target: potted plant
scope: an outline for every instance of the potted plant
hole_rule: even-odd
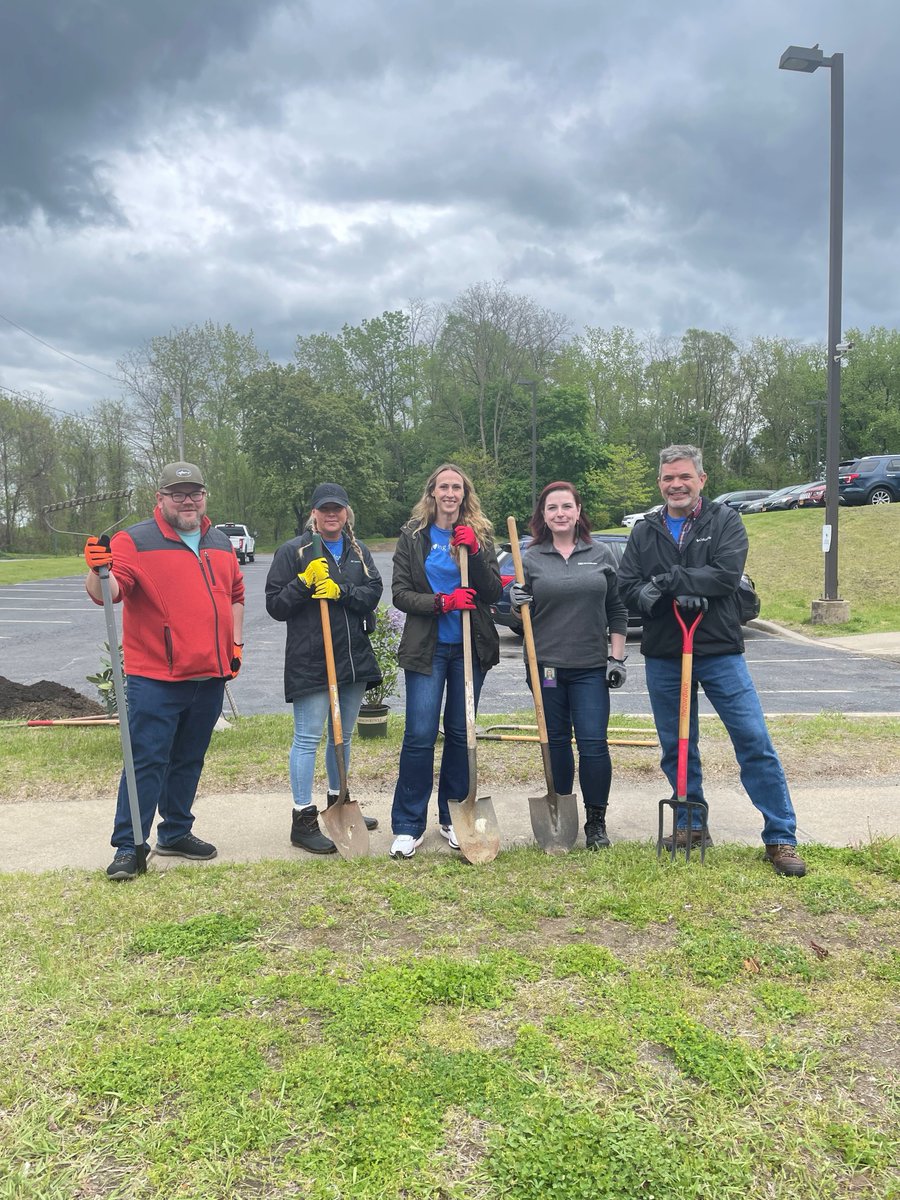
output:
[[[380,683],[367,690],[359,715],[356,728],[359,736],[365,738],[386,737],[387,733],[389,708],[385,701],[389,696],[395,695],[399,676],[397,653],[404,623],[404,616],[394,607],[380,606],[374,614],[374,627],[369,636],[382,678]]]

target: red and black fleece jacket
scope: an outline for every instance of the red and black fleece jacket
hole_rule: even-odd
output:
[[[122,640],[126,674],[161,680],[176,681],[212,677],[229,677],[234,638],[233,605],[244,603],[244,582],[230,539],[203,516],[198,557],[164,519],[157,506],[152,517],[115,534],[111,540],[113,573],[120,587],[120,600],[124,601]]]

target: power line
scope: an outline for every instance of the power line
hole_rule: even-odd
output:
[[[119,384],[123,383],[121,378],[114,377],[105,372],[70,355],[47,342],[2,314],[0,314],[0,318],[16,329],[25,334],[40,344],[70,361],[94,372]]]
[[[45,401],[29,396],[0,384],[0,391],[4,392],[30,403],[36,404],[51,411],[67,417],[75,416],[78,414],[56,408]]]

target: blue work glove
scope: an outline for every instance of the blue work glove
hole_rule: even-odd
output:
[[[533,596],[527,585],[523,583],[513,582],[510,586],[509,592],[511,604],[517,609],[533,602]]]
[[[682,611],[686,614],[695,615],[700,612],[706,612],[708,608],[708,602],[705,597],[694,595],[681,595],[675,597],[675,602]]]
[[[626,680],[627,676],[627,670],[625,666],[625,659],[619,659],[609,656],[607,661],[606,676],[606,682],[609,689],[614,690],[622,687]]]

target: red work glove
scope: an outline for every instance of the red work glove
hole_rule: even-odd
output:
[[[233,643],[233,655],[230,664],[231,674],[232,678],[236,678],[241,668],[242,663],[244,643]]]
[[[475,595],[475,589],[468,587],[458,587],[450,594],[438,594],[440,601],[440,614],[446,614],[455,611],[476,610]]]
[[[113,564],[113,559],[110,547],[110,540],[108,536],[103,535],[99,537],[93,536],[88,538],[84,548],[84,557],[88,567],[97,574],[101,565],[111,569]]]
[[[469,525],[459,524],[454,527],[451,540],[451,544],[456,547],[465,546],[470,554],[478,554],[480,547],[473,530]]]

